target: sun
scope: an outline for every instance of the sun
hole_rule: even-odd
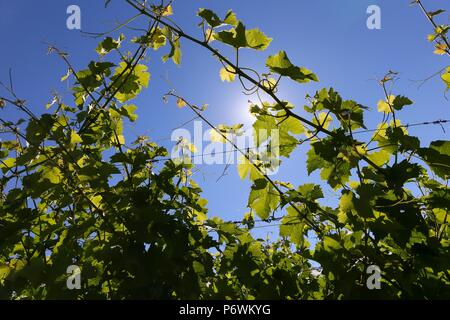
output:
[[[232,105],[233,105],[233,109],[234,117],[236,122],[244,124],[244,126],[252,126],[256,119],[256,118],[250,111],[250,107],[252,103],[252,102],[248,100],[248,97],[244,96],[245,97],[240,96],[235,98]]]

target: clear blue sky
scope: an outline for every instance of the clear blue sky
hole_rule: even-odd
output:
[[[403,123],[413,123],[450,117],[450,103],[443,97],[444,87],[438,78],[430,80],[419,90],[413,80],[424,79],[448,64],[448,57],[434,55],[432,45],[426,41],[426,35],[431,32],[431,27],[418,8],[409,6],[410,0],[313,0],[287,0],[283,1],[243,0],[216,1],[210,0],[177,0],[174,5],[174,19],[188,32],[200,35],[196,10],[201,7],[211,8],[222,16],[231,7],[249,28],[258,27],[274,39],[268,50],[262,53],[248,52],[242,56],[242,62],[263,71],[265,57],[280,50],[286,50],[293,63],[312,69],[321,80],[318,84],[300,85],[284,81],[278,95],[292,102],[302,114],[305,93],[313,94],[319,88],[332,86],[345,97],[373,108],[367,118],[368,127],[373,127],[382,119],[376,109],[376,103],[384,95],[374,79],[379,79],[389,70],[400,71],[400,79],[393,94],[404,94],[416,103],[400,114]],[[51,99],[51,91],[55,89],[64,96],[66,104],[70,102],[70,91],[59,79],[66,71],[64,64],[54,55],[46,55],[45,40],[68,52],[73,65],[78,69],[86,67],[89,61],[96,58],[95,48],[98,41],[66,28],[66,8],[71,4],[80,5],[82,12],[82,31],[99,32],[112,29],[118,21],[123,21],[135,13],[123,0],[112,0],[108,9],[104,9],[102,0],[77,0],[4,1],[0,1],[0,35],[2,46],[0,50],[0,80],[8,82],[8,69],[12,67],[15,89],[19,96],[27,100],[31,109],[37,113],[46,111],[44,107]],[[163,104],[161,98],[171,87],[162,79],[168,76],[178,93],[196,104],[208,103],[210,107],[205,114],[214,124],[250,123],[250,118],[246,114],[248,97],[242,94],[239,84],[222,83],[219,77],[220,65],[209,53],[183,41],[183,61],[181,67],[159,61],[160,53],[151,53],[149,67],[152,74],[150,85],[135,102],[138,107],[139,122],[127,127],[131,133],[126,137],[132,140],[134,134],[146,134],[170,148],[171,142],[167,140],[173,128],[194,117],[188,109],[178,109],[172,104]],[[250,183],[240,181],[234,166],[230,168],[227,175],[217,182],[217,178],[222,174],[223,166],[203,166],[195,178],[204,190],[204,197],[209,200],[210,215],[218,215],[228,219],[241,219],[245,212]],[[297,185],[312,181],[306,174],[304,148],[299,148],[290,159],[285,161],[276,179],[287,180]],[[450,127],[445,134],[439,126],[410,128],[410,133],[421,137],[424,145],[433,140],[449,138]],[[366,8],[372,4],[380,5],[382,12],[382,30],[368,30],[366,26]],[[439,8],[450,10],[450,2],[446,0],[423,0],[430,11]],[[331,189],[325,187],[325,195],[330,202],[336,197]],[[1,117],[16,117],[11,113],[2,112]]]

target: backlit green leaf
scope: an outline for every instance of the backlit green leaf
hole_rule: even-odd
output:
[[[312,81],[318,81],[318,77],[309,70],[305,68],[294,66],[289,59],[285,51],[281,51],[275,55],[271,56],[266,60],[266,64],[270,71],[290,78],[295,81],[301,83],[306,83]]]

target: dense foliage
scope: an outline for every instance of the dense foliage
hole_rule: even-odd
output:
[[[148,30],[127,42],[124,34],[105,38],[96,48],[99,58],[82,71],[73,70],[67,55],[53,47],[49,48],[66,62],[69,70],[62,80],[74,79],[73,102],[66,104],[56,95],[45,113],[37,115],[9,88],[9,97],[0,98],[0,108],[16,108],[24,113],[25,118],[15,122],[0,118],[3,137],[0,152],[0,297],[4,299],[131,299],[135,298],[170,299],[262,299],[450,298],[450,280],[449,211],[450,141],[435,141],[425,147],[402,126],[399,115],[402,108],[413,108],[413,101],[391,91],[396,74],[390,71],[380,82],[383,95],[377,107],[383,119],[368,142],[356,140],[354,131],[367,129],[363,120],[368,108],[352,100],[345,99],[334,89],[326,88],[306,97],[309,120],[297,114],[293,105],[277,96],[277,89],[285,79],[301,84],[319,80],[312,71],[295,65],[284,50],[266,59],[267,71],[262,74],[239,64],[239,52],[246,49],[264,51],[272,40],[258,29],[248,29],[231,10],[223,17],[205,8],[198,12],[203,38],[189,36],[168,18],[173,13],[171,4],[143,6],[139,1],[127,0],[137,11],[137,17],[146,21]],[[221,63],[220,75],[224,81],[241,81],[246,91],[267,99],[249,106],[255,117],[255,144],[262,149],[242,153],[242,161],[238,166],[239,176],[252,181],[248,204],[250,211],[241,222],[229,222],[207,215],[207,200],[201,197],[201,190],[191,177],[193,165],[185,159],[167,159],[169,152],[143,136],[127,144],[123,132],[124,121],[137,121],[136,106],[130,103],[149,83],[150,77],[145,59],[148,50],[167,50],[161,59],[181,63],[181,41],[209,50]],[[295,181],[276,181],[267,173],[301,145],[310,145],[306,164],[309,174],[319,170],[324,183],[341,193],[339,205],[333,208],[321,205],[323,194],[320,185]],[[441,11],[426,14],[436,27],[429,39],[436,42],[436,53],[450,55],[447,37],[448,26],[434,23]],[[269,222],[279,221],[280,239],[275,241],[256,239],[251,234],[257,219]],[[82,289],[70,291],[66,286],[68,265],[79,265],[82,272]],[[369,290],[366,285],[370,265],[379,266],[382,276],[380,290]],[[219,140],[232,142],[241,125],[213,127]],[[202,110],[174,92],[169,92],[165,99],[175,98],[179,107],[189,108],[203,119]],[[258,136],[259,129],[278,129],[279,135]],[[450,84],[449,67],[440,74],[448,91]],[[236,54],[227,59],[219,48],[229,46]],[[133,52],[122,52],[125,44],[135,47]],[[267,152],[267,145],[277,152]]]

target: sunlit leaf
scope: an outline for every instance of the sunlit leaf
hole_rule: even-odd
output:
[[[379,112],[390,113],[392,112],[393,105],[396,98],[395,96],[391,95],[390,94],[387,101],[383,100],[380,100],[378,103],[378,110]]]
[[[232,82],[234,81],[236,77],[236,73],[232,70],[232,67],[226,67],[228,68],[222,67],[220,71],[220,76],[222,81]]]
[[[266,64],[272,72],[291,78],[291,79],[300,83],[306,83],[312,81],[318,81],[317,76],[309,70],[305,68],[294,66],[289,59],[285,51],[281,51],[275,55],[271,56],[266,60]]]

